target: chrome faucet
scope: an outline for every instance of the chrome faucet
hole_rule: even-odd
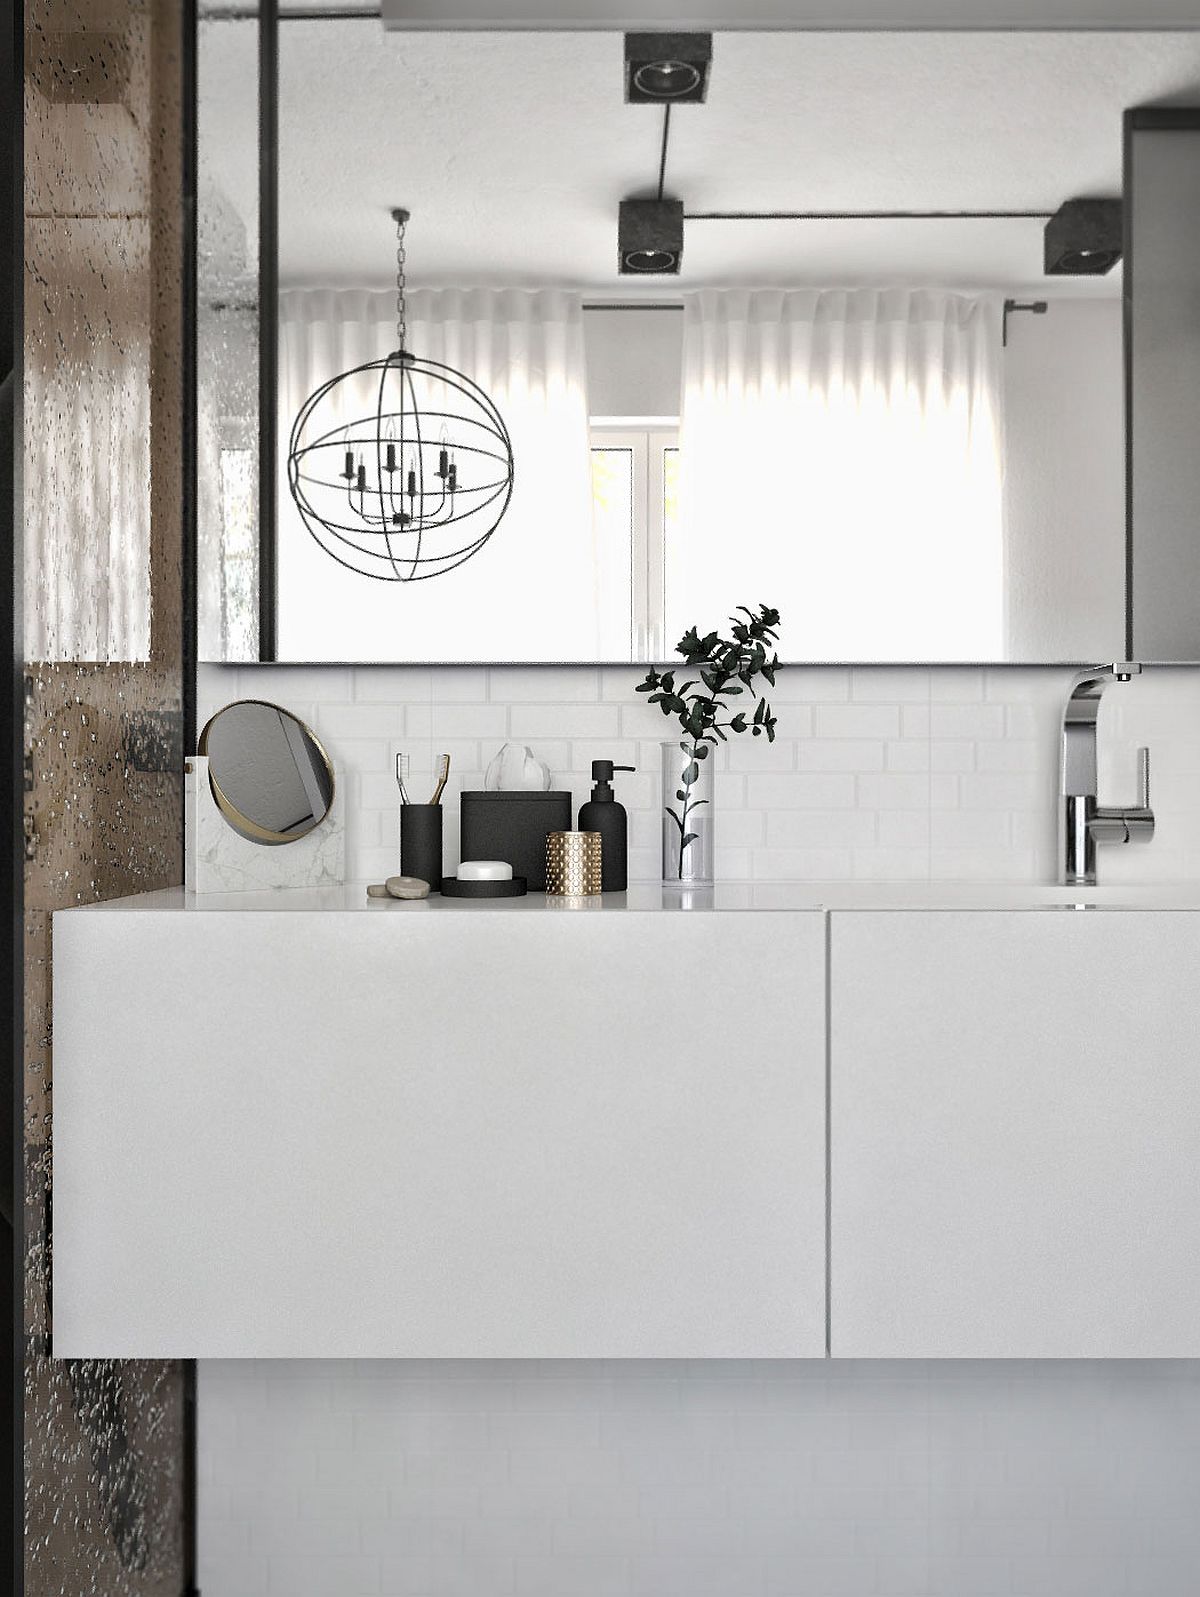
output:
[[[1156,823],[1150,804],[1149,750],[1145,746],[1137,750],[1139,801],[1133,808],[1100,808],[1097,795],[1097,719],[1103,692],[1112,682],[1127,682],[1141,671],[1141,665],[1130,661],[1084,671],[1075,679],[1064,710],[1061,761],[1059,836],[1060,884],[1096,884],[1096,845],[1150,841]]]

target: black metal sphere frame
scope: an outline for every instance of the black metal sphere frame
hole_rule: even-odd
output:
[[[322,550],[345,568],[375,580],[401,582],[428,580],[461,566],[487,543],[507,510],[513,492],[514,466],[511,439],[499,409],[480,386],[455,368],[400,350],[332,377],[309,396],[295,418],[289,444],[287,483],[306,528]],[[342,385],[362,382],[378,373],[375,410],[348,421],[340,418],[311,438],[305,435],[327,399]],[[441,408],[419,402],[415,379],[442,391]],[[465,481],[458,482],[459,456],[469,468]],[[437,467],[427,464],[427,454],[437,456]]]

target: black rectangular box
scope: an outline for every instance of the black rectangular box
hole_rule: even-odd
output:
[[[514,874],[525,877],[530,891],[546,890],[546,838],[549,832],[572,829],[572,794],[568,791],[548,791],[466,791],[461,794],[460,839],[462,860],[500,860],[511,864]]]

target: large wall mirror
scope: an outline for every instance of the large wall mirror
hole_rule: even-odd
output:
[[[1200,37],[1189,33],[716,33],[694,62],[684,39],[672,71],[640,73],[622,33],[389,32],[377,16],[278,16],[261,61],[258,20],[214,11],[200,20],[199,509],[200,658],[314,661],[648,661],[664,657],[686,626],[716,624],[739,602],[779,607],[787,660],[1056,662],[1121,657],[1126,647],[1126,437],[1122,294],[1123,115],[1129,107],[1200,100]],[[259,172],[259,96],[277,106],[277,165]]]

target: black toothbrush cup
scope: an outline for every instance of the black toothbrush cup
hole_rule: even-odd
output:
[[[431,893],[440,893],[442,878],[443,840],[443,806],[439,803],[417,804],[409,803],[401,806],[400,823],[400,867],[402,875],[416,877],[428,882]]]

